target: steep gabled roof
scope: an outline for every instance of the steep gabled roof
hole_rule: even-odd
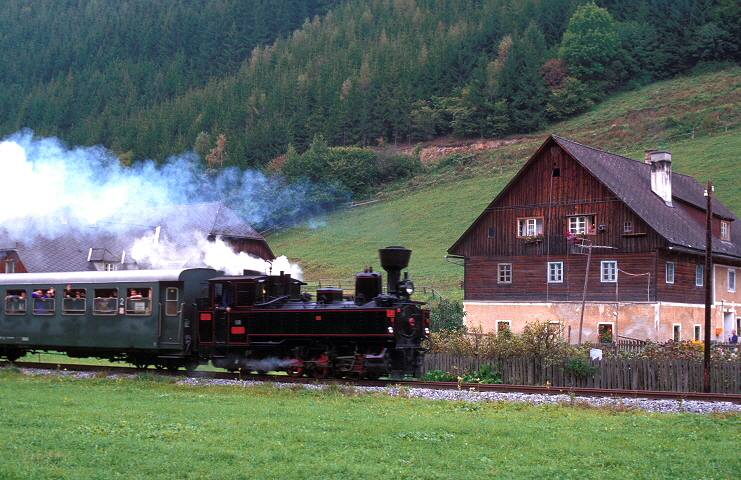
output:
[[[535,161],[544,149],[549,147],[554,143],[558,145],[604,185],[664,239],[670,245],[698,251],[705,250],[705,226],[701,224],[686,210],[678,206],[667,206],[662,198],[651,190],[651,168],[649,164],[582,145],[557,136],[551,135],[479,217],[447,252],[451,253],[456,250],[476,224],[482,220],[490,210],[498,204],[500,198],[515,185],[531,163]],[[712,251],[716,254],[727,255],[741,258],[741,225],[736,216],[718,200],[713,198],[713,214],[721,218],[731,220],[731,237],[736,243],[725,242],[713,237]],[[701,210],[705,210],[706,200],[704,194],[705,188],[692,177],[672,172],[672,198],[682,201]]]

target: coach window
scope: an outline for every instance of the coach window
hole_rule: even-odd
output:
[[[174,287],[168,287],[166,290],[166,316],[177,316],[179,313],[178,306],[179,290]]]
[[[126,315],[150,315],[152,310],[151,307],[152,303],[151,288],[127,288],[126,309]]]
[[[55,308],[55,291],[53,287],[37,287],[32,290],[31,296],[32,298],[32,307],[34,315],[53,315]]]
[[[20,289],[18,290],[7,290],[5,301],[5,312],[9,315],[25,315],[27,307],[26,296],[27,294],[25,289]]]
[[[62,300],[62,313],[65,315],[84,315],[86,308],[86,289],[82,288],[69,288],[64,291],[64,297]]]
[[[133,288],[130,287],[126,289],[126,315],[152,315],[152,288],[141,288],[137,287]]]
[[[116,315],[118,306],[118,288],[94,288],[93,313],[95,315]]]

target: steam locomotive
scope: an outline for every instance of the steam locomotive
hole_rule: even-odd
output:
[[[72,357],[86,358],[91,357],[131,363],[143,369],[151,365],[161,368],[191,370],[209,361],[220,369],[264,372],[282,370],[293,376],[372,378],[383,376],[401,377],[418,375],[429,338],[429,311],[422,308],[424,303],[410,300],[415,288],[406,273],[401,278],[401,273],[408,265],[411,251],[402,247],[387,247],[379,251],[381,265],[388,273],[388,287],[384,294],[381,274],[368,269],[356,275],[354,299],[347,301],[339,288],[319,288],[314,302],[302,289],[305,284],[288,274],[270,275],[249,271],[240,276],[224,276],[212,269],[201,268],[191,269],[97,272],[74,272],[0,275],[0,291],[5,299],[0,318],[0,356],[14,361],[28,353],[60,352]]]

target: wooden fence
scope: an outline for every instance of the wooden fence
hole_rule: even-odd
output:
[[[703,392],[703,360],[667,360],[623,359],[584,360],[585,364],[594,367],[594,373],[578,377],[573,368],[568,367],[566,362],[553,362],[536,357],[508,359],[504,360],[467,358],[443,354],[426,355],[423,371],[441,370],[455,377],[461,376],[465,373],[477,370],[482,365],[490,365],[501,372],[503,384],[540,385],[550,385],[554,387],[594,388],[686,392]],[[713,361],[710,366],[710,377],[711,393],[741,393],[741,360]]]

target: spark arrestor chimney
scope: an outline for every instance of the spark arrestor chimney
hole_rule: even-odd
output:
[[[405,248],[400,246],[391,246],[379,250],[379,255],[381,266],[388,272],[388,294],[397,293],[397,288],[400,278],[400,272],[408,266],[411,253],[411,250]]]
[[[663,150],[650,151],[651,177],[651,185],[652,191],[662,198],[667,206],[672,206],[671,157],[671,153]]]

